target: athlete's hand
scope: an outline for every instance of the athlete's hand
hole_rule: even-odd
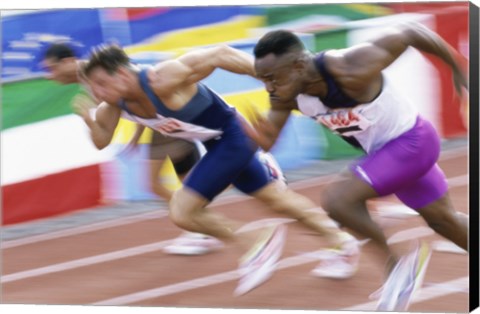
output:
[[[453,81],[457,94],[459,98],[460,106],[459,110],[462,121],[464,126],[468,126],[469,120],[469,116],[468,111],[469,113],[468,105],[469,107],[468,97],[465,97],[464,88],[468,92],[469,85],[466,76],[463,71],[459,70],[453,70]]]
[[[72,108],[75,113],[81,117],[86,121],[88,121],[92,120],[91,116],[90,115],[90,110],[96,107],[95,106],[95,105],[92,99],[91,99],[87,96],[82,94],[78,94],[80,95],[75,96],[72,102]]]
[[[466,76],[461,70],[458,69],[453,71],[453,78],[454,84],[457,94],[461,96],[462,94],[462,88],[464,88],[468,91],[469,88],[468,83]]]
[[[276,134],[276,129],[271,122],[267,119],[253,106],[246,106],[247,110],[246,114],[250,122],[247,122],[242,116],[240,120],[242,123],[243,128],[247,135],[260,146],[263,150],[268,151],[273,144],[271,138],[274,138],[274,134]]]

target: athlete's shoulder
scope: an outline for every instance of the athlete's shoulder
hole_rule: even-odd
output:
[[[192,70],[187,66],[181,62],[177,59],[172,59],[170,60],[163,61],[157,64],[148,71],[149,78],[154,88],[157,87],[166,91],[185,85],[186,79],[191,74]]]
[[[171,71],[178,71],[178,69],[180,69],[184,67],[184,65],[177,59],[169,59],[160,62],[154,65],[150,68],[152,72],[159,73],[165,73]]]
[[[350,74],[355,64],[349,61],[348,52],[346,49],[331,49],[320,52],[322,53],[317,54],[317,58],[320,58],[324,68],[329,74],[335,78],[345,76]]]

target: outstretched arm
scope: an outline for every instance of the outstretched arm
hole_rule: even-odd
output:
[[[193,50],[172,61],[168,61],[158,64],[162,71],[162,75],[168,75],[168,84],[173,86],[193,84],[209,76],[215,69],[219,68],[234,73],[248,75],[255,77],[255,73],[253,65],[253,57],[247,53],[237,49],[224,45],[220,45],[210,48]],[[163,80],[164,88],[166,83]]]
[[[437,34],[420,24],[416,23],[405,23],[391,29],[391,31],[368,43],[355,46],[345,50],[345,60],[362,74],[368,76],[374,73],[379,73],[397,59],[408,47],[412,47],[424,52],[434,55],[438,57],[451,67],[454,77],[454,81],[457,92],[461,93],[462,86],[468,89],[468,83],[466,77],[458,63],[458,55],[454,49]]]
[[[464,87],[468,90],[468,80],[459,63],[459,55],[454,48],[445,41],[437,34],[433,32],[426,27],[420,24],[415,24],[405,29],[406,36],[411,46],[419,50],[435,55],[444,61],[452,70],[454,77],[454,81],[455,87],[458,93],[461,94],[461,88]]]
[[[193,51],[182,56],[177,60],[192,70],[191,80],[196,81],[200,80],[211,74],[215,69],[220,68],[233,73],[249,75],[255,78],[255,73],[253,65],[253,56],[240,50],[224,45],[220,45],[215,47]]]

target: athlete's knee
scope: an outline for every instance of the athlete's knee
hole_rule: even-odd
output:
[[[169,203],[169,216],[173,223],[180,227],[184,229],[191,230],[195,227],[196,223],[195,220],[198,215],[202,215],[203,211],[201,210],[208,204],[208,200],[203,197],[199,194],[194,191],[184,187],[174,192],[172,197]]]
[[[447,233],[454,232],[460,228],[462,228],[461,219],[455,211],[439,206],[429,207],[420,211],[425,220],[429,227],[438,233],[443,234]]]
[[[193,224],[193,219],[191,213],[192,211],[183,204],[181,203],[180,198],[177,190],[173,195],[169,203],[169,218],[173,223],[181,228],[185,229],[189,228],[189,226]]]
[[[190,224],[189,217],[176,206],[171,202],[171,204],[169,210],[169,217],[172,222],[179,227],[185,229],[185,227],[189,225]]]
[[[426,221],[429,227],[431,228],[438,233],[443,234],[446,232],[454,231],[458,226],[458,221],[456,215],[452,215],[448,214],[450,215],[437,215],[427,220]]]

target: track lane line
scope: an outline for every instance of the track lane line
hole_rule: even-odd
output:
[[[110,305],[114,306],[121,305],[125,305],[151,299],[183,292],[212,285],[223,283],[237,279],[240,276],[236,270],[234,270],[213,275],[203,277],[178,283],[161,287],[138,292],[117,297],[92,303],[92,305]],[[278,270],[297,266],[316,261],[318,261],[318,257],[326,250],[323,249],[305,253],[285,258],[280,261],[278,265]],[[393,244],[420,238],[415,232],[411,232],[400,238],[392,235],[393,240],[389,242]]]

